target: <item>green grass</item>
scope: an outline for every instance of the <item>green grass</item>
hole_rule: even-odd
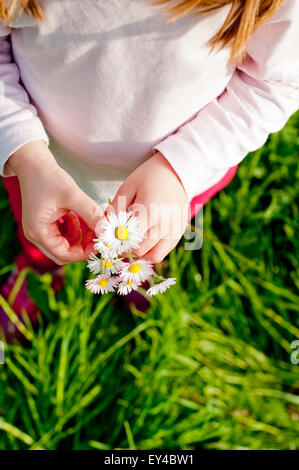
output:
[[[291,365],[291,342],[299,338],[299,303],[298,286],[299,220],[298,213],[299,191],[298,139],[299,117],[298,113],[290,121],[284,130],[272,136],[264,147],[247,158],[242,164],[234,181],[204,208],[204,244],[201,250],[194,252],[178,248],[171,253],[168,262],[169,274],[178,278],[178,284],[162,296],[154,298],[147,315],[137,311],[127,312],[115,297],[94,297],[82,287],[87,274],[84,264],[68,265],[66,289],[58,295],[50,290],[50,276],[37,277],[30,275],[30,289],[42,312],[42,320],[38,331],[33,332],[27,323],[28,346],[7,346],[6,365],[0,367],[0,449],[110,449],[115,448],[148,449],[156,448],[259,449],[299,449],[299,365]],[[4,280],[18,246],[15,237],[15,228],[4,192],[1,187],[0,280]]]

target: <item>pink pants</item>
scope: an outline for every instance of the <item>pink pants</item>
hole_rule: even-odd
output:
[[[24,234],[22,226],[22,219],[21,196],[18,178],[13,176],[2,178],[3,183],[7,191],[9,198],[12,211],[17,223],[18,237],[22,247],[22,253],[16,257],[16,262],[19,269],[30,266],[40,272],[45,272],[54,270],[57,266],[54,262],[44,255],[37,247],[27,240]],[[221,180],[215,185],[210,188],[206,191],[193,198],[190,204],[189,219],[191,219],[196,213],[198,209],[198,205],[204,205],[216,194],[226,186],[228,185],[233,178],[237,170],[237,166],[231,168]]]

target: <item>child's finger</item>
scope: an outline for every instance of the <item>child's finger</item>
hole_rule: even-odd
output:
[[[103,231],[104,224],[106,220],[106,218],[102,217],[104,218],[99,219],[99,220],[96,225],[95,229],[95,233],[96,237],[99,237],[100,235]]]
[[[83,249],[80,245],[78,245],[69,248],[63,243],[68,241],[61,236],[62,240],[56,240],[55,243],[47,242],[40,243],[35,241],[34,243],[44,254],[58,265],[62,265],[77,261],[82,261],[86,259]]]
[[[138,249],[134,250],[134,254],[139,257],[142,257],[149,251],[157,244],[157,240],[150,239],[144,238],[140,245]]]
[[[41,252],[55,263],[58,265],[63,265],[66,263],[64,263],[59,260],[53,255],[45,249],[42,245],[35,241],[34,243],[35,245]]]
[[[106,211],[107,215],[111,210],[117,213],[121,211],[127,211],[127,210],[134,201],[136,194],[136,190],[135,185],[131,184],[130,181],[126,180],[120,187],[110,205],[107,207]]]
[[[95,231],[96,225],[99,219],[104,216],[102,208],[86,194],[82,191],[77,191],[71,198],[69,202],[72,210],[81,217],[92,231]]]
[[[68,243],[67,239],[62,236],[58,228],[56,223],[52,223],[44,226],[40,234],[33,242],[44,253],[57,264],[61,265],[66,264],[72,262],[85,260],[86,256],[82,245],[77,244],[72,246]]]
[[[159,220],[159,212],[158,208],[155,208],[151,206],[150,202],[141,198],[139,198],[137,193],[137,197],[131,207],[132,213],[138,220],[141,227],[142,233],[148,238],[149,236],[148,231],[153,229],[157,230],[159,225],[160,225]],[[159,238],[159,234],[158,236],[155,238]]]
[[[141,243],[138,249],[134,250],[134,254],[135,254],[140,257],[142,257],[148,252],[162,239],[165,234],[161,232],[161,230],[159,226],[156,225],[147,230]]]
[[[82,245],[84,249],[89,245],[92,244],[92,245],[94,244],[94,240],[96,236],[95,232],[91,231],[90,231],[85,234],[83,232],[82,237]]]
[[[70,211],[65,215],[58,220],[57,222],[59,230],[62,236],[67,239],[70,245],[71,246],[81,242],[82,240],[82,233],[80,221],[77,215],[72,211]]]
[[[162,262],[163,260],[169,253],[177,244],[179,241],[179,239],[174,240],[174,239],[169,237],[169,238],[164,237],[164,238],[159,241],[154,247],[143,256],[143,258],[155,264],[158,263]]]
[[[93,253],[95,254],[94,243],[93,241],[89,243],[84,247],[84,255],[86,261],[88,259],[90,254]]]

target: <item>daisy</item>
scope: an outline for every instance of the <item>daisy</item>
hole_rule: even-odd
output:
[[[116,277],[110,277],[105,274],[102,275],[95,277],[97,278],[91,279],[86,281],[86,288],[92,292],[94,294],[106,294],[110,292],[113,292],[118,285],[120,280]]]
[[[138,248],[139,245],[143,238],[141,228],[137,218],[129,213],[122,211],[117,214],[111,212],[103,226],[103,232],[100,236],[100,240],[113,251],[118,255],[132,250]]]
[[[128,262],[123,263],[123,268],[119,274],[122,281],[127,282],[134,282],[134,284],[139,285],[143,282],[149,279],[154,273],[153,266],[150,262],[142,259],[138,259],[140,260],[135,260]]]
[[[149,296],[153,296],[158,294],[159,293],[163,293],[170,287],[176,283],[176,279],[174,278],[168,278],[170,279],[166,279],[156,284],[155,284],[147,290],[146,294]]]
[[[94,274],[96,274],[100,273],[101,269],[101,260],[93,253],[91,253],[89,257],[88,264],[87,262],[89,270]]]
[[[118,294],[122,295],[126,295],[133,291],[134,290],[135,290],[139,287],[132,281],[126,281],[128,282],[123,281],[119,284],[118,289]]]
[[[118,274],[121,269],[123,268],[124,262],[120,259],[110,259],[108,258],[103,260],[103,266],[105,274],[111,275],[114,274]]]
[[[102,257],[106,259],[107,258],[113,259],[116,255],[115,250],[113,250],[109,244],[102,242],[104,241],[100,238],[96,238],[95,240],[94,238],[94,249],[99,252],[102,256]]]

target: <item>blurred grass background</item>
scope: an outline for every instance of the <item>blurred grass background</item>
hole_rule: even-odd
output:
[[[59,295],[51,290],[49,276],[29,276],[30,291],[42,311],[40,327],[34,332],[27,323],[28,345],[6,346],[6,364],[0,366],[0,449],[150,449],[154,448],[209,449],[297,449],[299,445],[299,365],[291,365],[291,342],[299,338],[298,303],[299,203],[299,114],[295,114],[281,132],[271,136],[263,148],[249,156],[241,165],[233,182],[204,208],[204,245],[200,251],[184,251],[181,246],[172,252],[167,263],[170,276],[176,276],[179,282],[165,294],[153,299],[150,310],[145,314],[135,310],[128,312],[116,297],[95,297],[84,289],[84,280],[88,274],[84,264],[68,265],[66,287]],[[2,185],[0,191],[0,282],[4,281],[18,249],[14,223]]]

